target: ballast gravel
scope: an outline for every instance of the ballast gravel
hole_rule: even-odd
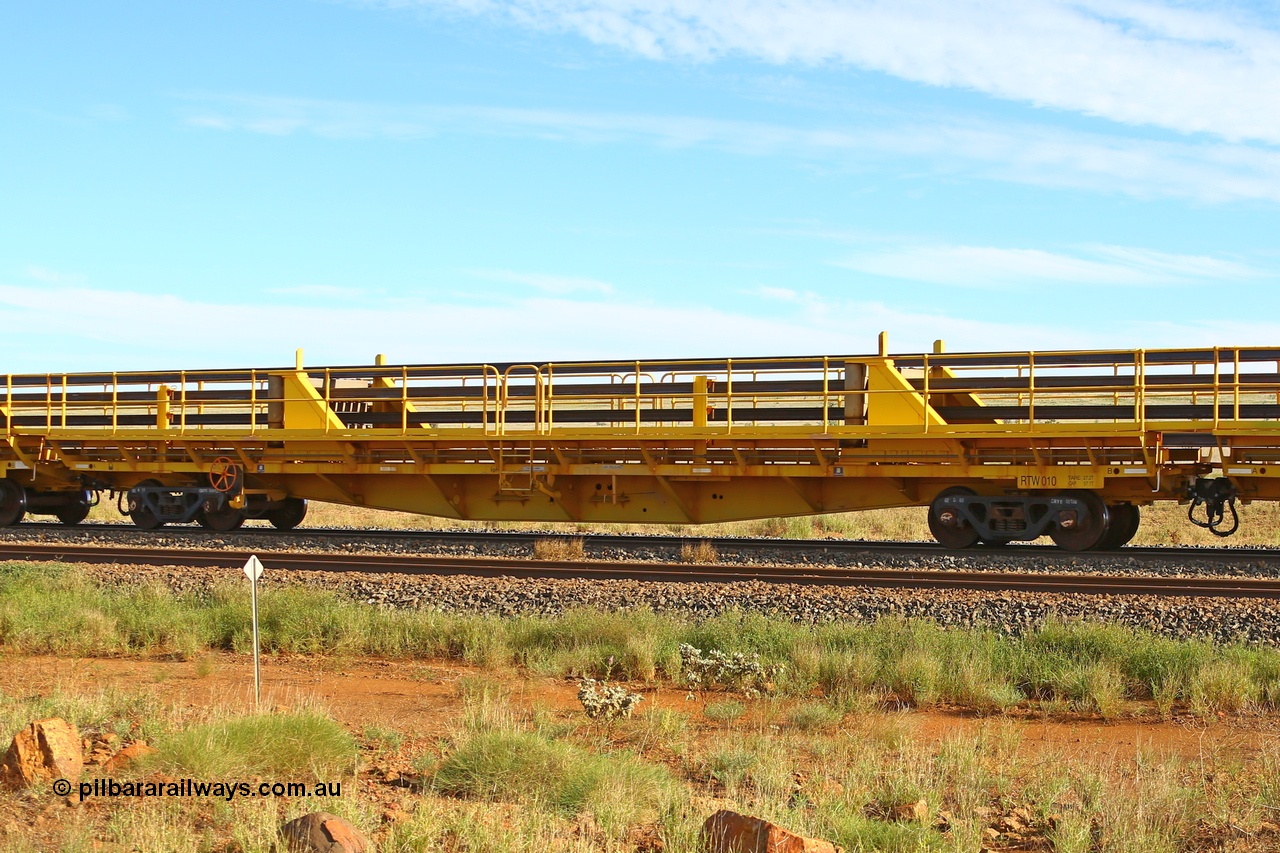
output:
[[[681,583],[614,580],[482,578],[269,570],[263,582],[267,587],[304,586],[329,590],[344,598],[380,606],[508,616],[550,616],[581,608],[614,611],[642,608],[697,620],[731,612],[757,613],[800,622],[868,622],[886,616],[928,619],[945,626],[984,627],[1016,635],[1052,619],[1113,623],[1150,631],[1173,638],[1280,645],[1280,602],[1259,599],[1198,598],[897,589],[779,584],[758,581]],[[918,550],[879,550],[838,543],[800,551],[751,539],[738,546],[717,543],[717,561],[725,564],[1080,573],[1173,576],[1280,577],[1280,561],[1240,549],[1229,560],[1193,549],[1169,557],[1132,554],[1078,554],[1016,546],[959,553]],[[303,528],[288,535],[252,526],[226,535],[182,528],[143,532],[126,525],[96,525],[71,528],[36,523],[0,530],[0,542],[132,545],[141,547],[255,550],[270,564],[270,552],[530,558],[534,554],[530,536],[481,540],[420,532],[309,532]],[[247,583],[238,571],[199,568],[96,565],[84,569],[104,584],[158,583],[176,591],[205,592],[218,583]],[[636,537],[636,543],[603,542],[584,535],[584,558],[636,562],[679,562],[681,544]]]
[[[555,616],[577,608],[621,612],[640,608],[696,620],[733,612],[760,614],[801,623],[867,623],[886,616],[930,620],[948,627],[983,627],[1014,635],[1041,626],[1046,620],[1103,622],[1138,628],[1172,638],[1280,645],[1280,602],[1259,599],[1158,597],[922,590],[776,584],[756,581],[725,583],[664,583],[623,580],[536,579],[449,577],[270,570],[261,581],[267,587],[303,586],[331,591],[342,598],[382,607],[512,616]],[[113,587],[131,583],[159,584],[176,591],[203,594],[219,584],[248,582],[238,570],[173,567],[89,565],[82,568],[99,582]]]

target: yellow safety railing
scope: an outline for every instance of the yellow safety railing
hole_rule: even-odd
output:
[[[7,431],[52,433],[161,431],[191,437],[214,433],[251,434],[293,428],[281,413],[312,404],[323,409],[323,433],[367,430],[410,437],[428,431],[520,436],[592,430],[638,435],[677,434],[683,430],[729,435],[745,430],[802,430],[859,434],[933,435],[950,431],[946,412],[975,429],[1033,432],[1061,429],[1064,422],[1142,432],[1153,423],[1181,422],[1191,429],[1220,429],[1228,422],[1273,422],[1280,408],[1280,366],[1240,347],[1197,350],[1044,351],[1009,353],[926,353],[921,355],[666,361],[532,363],[509,365],[326,367],[293,373],[284,369],[146,373],[6,375],[3,393]],[[896,396],[918,397],[919,422],[876,426],[876,415]],[[850,387],[845,379],[855,366],[864,371],[893,370],[899,384]],[[279,390],[285,374],[302,376],[315,392]],[[872,423],[852,421],[848,410],[854,397],[865,401]]]

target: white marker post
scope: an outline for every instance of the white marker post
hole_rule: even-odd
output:
[[[259,579],[263,573],[264,569],[263,565],[256,555],[251,555],[242,569],[251,582],[252,622],[253,653],[254,663],[255,710],[260,711],[261,689],[257,588]]]

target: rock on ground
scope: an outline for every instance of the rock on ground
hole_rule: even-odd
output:
[[[701,834],[702,850],[706,853],[838,853],[839,849],[829,842],[800,836],[765,820],[721,809],[704,822]]]
[[[109,759],[104,765],[104,770],[109,773],[116,772],[123,769],[136,760],[158,751],[144,742],[139,741],[127,745]]]
[[[315,812],[297,818],[285,824],[281,829],[280,833],[288,853],[373,853],[374,848],[366,836],[345,820],[326,812]]]
[[[27,787],[43,781],[60,778],[73,782],[79,779],[83,770],[83,749],[81,739],[75,725],[57,717],[33,722],[14,737],[0,769],[0,779],[13,787]]]

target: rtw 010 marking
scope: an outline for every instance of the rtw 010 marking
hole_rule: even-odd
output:
[[[1095,489],[1101,487],[1100,478],[1096,473],[1087,473],[1051,474],[1029,474],[1019,475],[1017,481],[1019,489],[1058,489],[1062,488],[1085,489]]]

